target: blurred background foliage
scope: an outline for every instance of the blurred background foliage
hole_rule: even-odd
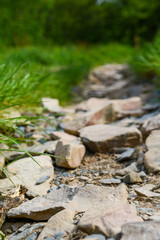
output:
[[[54,43],[58,44],[75,43],[104,43],[112,41],[116,41],[130,44],[138,46],[140,44],[140,40],[152,40],[154,37],[160,25],[160,0],[153,0],[149,2],[145,0],[96,0],[35,0],[37,1],[30,0],[0,0],[0,43],[3,44],[13,46],[20,46],[36,44],[40,45],[45,44],[50,44]]]
[[[26,102],[39,102],[43,95],[58,98],[63,103],[68,102],[72,96],[72,88],[86,78],[91,68],[100,65],[108,63],[130,63],[138,74],[149,79],[154,77],[159,85],[160,67],[160,36],[159,32],[160,24],[160,0],[153,0],[149,2],[145,0],[43,0],[0,0],[0,90],[1,88],[0,101],[1,105],[11,103],[19,103],[22,99]]]

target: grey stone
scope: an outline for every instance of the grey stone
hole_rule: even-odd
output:
[[[112,178],[110,179],[103,179],[99,180],[99,183],[106,185],[114,184],[118,184],[122,182],[121,181],[120,179]]]
[[[122,226],[122,235],[121,240],[155,240],[159,240],[160,238],[160,222],[135,222],[133,223],[128,223]]]
[[[49,179],[51,177],[49,176],[42,176],[41,178],[36,181],[35,185],[38,185],[43,183]]]
[[[8,237],[8,240],[20,240],[25,239],[30,240],[34,240],[35,234],[40,232],[46,224],[47,223],[36,223],[38,224],[29,225],[31,224],[26,224],[22,227],[18,229],[16,233],[14,233]]]
[[[58,234],[60,233],[58,232],[66,232],[64,233],[70,232],[74,229],[73,218],[75,213],[68,209],[64,209],[64,210],[51,217],[42,231],[39,236],[37,240],[42,240],[48,238],[54,237],[54,239],[62,239],[54,236]]]
[[[138,172],[139,172],[139,170],[137,166],[137,164],[138,163],[134,162],[133,163],[126,167],[122,169],[116,171],[116,175],[117,174],[121,176],[123,176],[131,172],[131,171]]]
[[[145,186],[134,189],[138,196],[139,195],[140,196],[152,198],[152,197],[155,198],[153,197],[160,198],[160,194],[158,193],[157,193],[150,191],[153,189],[154,185],[150,184],[146,184]]]
[[[130,159],[133,155],[135,151],[135,148],[129,148],[129,149],[122,153],[116,160],[119,162]]]
[[[104,236],[100,234],[94,234],[90,235],[84,238],[84,239],[93,240],[105,240],[106,239],[105,236]]]
[[[142,179],[140,178],[139,174],[133,171],[130,172],[130,173],[123,178],[123,181],[127,184],[142,183]]]
[[[8,212],[7,216],[10,218],[26,218],[34,220],[39,221],[47,220],[55,214],[64,209],[64,203],[66,203],[72,200],[75,195],[77,194],[80,189],[75,187],[69,187],[65,186],[59,189],[56,189],[48,193],[46,196],[42,197],[36,197],[33,199],[22,203],[22,204],[15,208],[13,208]]]

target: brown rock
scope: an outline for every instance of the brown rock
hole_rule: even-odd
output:
[[[89,99],[86,103],[86,107],[84,107],[84,110],[89,111],[85,113],[80,113],[75,115],[73,120],[64,123],[64,128],[65,132],[78,136],[78,131],[82,128],[86,126],[88,126],[103,123],[109,123],[124,117],[137,115],[137,111],[141,109],[141,99],[138,97],[133,97],[135,98],[131,98],[122,100],[115,100],[101,99],[93,98]]]
[[[122,205],[116,205],[114,206],[112,202],[111,203],[110,207],[103,207],[99,208],[99,206],[95,206],[97,207],[91,209],[85,213],[81,219],[79,224],[78,225],[79,229],[80,229],[85,232],[90,234],[93,233],[98,233],[103,234],[107,237],[111,237],[117,234],[121,231],[121,226],[126,223],[131,222],[138,221],[142,221],[142,219],[141,218],[137,216],[136,208],[133,206],[128,204]]]
[[[126,184],[141,183],[142,183],[142,179],[140,178],[139,174],[133,171],[132,171],[127,175],[125,176],[123,180]]]
[[[57,166],[69,168],[75,168],[79,166],[84,156],[85,152],[85,147],[81,144],[68,144],[61,141],[59,141],[56,146],[55,154],[56,158],[56,162]]]
[[[142,126],[142,131],[145,137],[147,137],[150,133],[151,132],[154,130],[156,130],[160,129],[160,114],[159,114],[155,116],[150,118],[145,121],[144,122]]]
[[[34,157],[35,161],[30,157],[21,159],[20,159],[12,163],[7,167],[9,175],[15,185],[21,185],[28,189],[32,191],[36,194],[41,195],[46,194],[48,190],[50,187],[50,183],[53,178],[54,170],[52,163],[52,159],[48,156],[38,156]],[[4,192],[8,189],[14,189],[14,186],[9,179],[4,179],[0,180],[0,191]],[[39,185],[35,185],[35,184],[42,176],[48,176],[48,178],[46,181]]]
[[[141,143],[141,134],[139,130],[133,127],[128,128],[126,127],[117,127],[110,125],[105,125],[102,124],[98,125],[86,127],[80,130],[80,136],[84,144],[90,151],[95,152],[105,152],[114,148],[119,147],[134,147],[139,144]]]
[[[159,145],[160,141],[160,130],[154,130],[149,136],[146,141],[146,145],[148,150],[145,154],[144,162],[146,169],[150,172],[154,172],[152,173],[159,172],[160,172],[160,149]]]
[[[68,209],[64,209],[64,210],[51,217],[42,231],[38,238],[38,240],[42,240],[47,238],[51,238],[55,235],[61,232],[66,235],[72,231],[74,229],[75,225],[73,223],[74,212]]]

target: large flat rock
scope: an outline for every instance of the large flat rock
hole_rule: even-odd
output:
[[[10,210],[7,215],[10,218],[26,218],[38,221],[48,220],[51,217],[60,211],[62,211],[65,207],[64,208],[64,203],[71,201],[73,197],[78,191],[79,190],[78,188],[63,186],[65,187],[63,187],[59,189],[55,189],[49,193],[45,196],[41,197],[35,197],[34,199],[27,201],[23,203],[17,207]]]
[[[92,208],[86,212],[85,213],[81,219],[79,224],[78,225],[79,229],[89,234],[94,233],[98,233],[103,234],[107,237],[111,237],[119,233],[120,233],[122,225],[129,222],[142,221],[142,219],[141,218],[137,216],[136,208],[134,206],[127,204],[123,205],[121,204],[117,205],[119,204],[114,205],[113,203],[110,203],[110,207],[102,206],[104,207],[97,206],[94,208]]]
[[[99,125],[89,126],[84,128],[80,130],[80,136],[84,144],[90,151],[95,152],[104,152],[112,150],[113,148],[120,147],[134,147],[139,144],[141,143],[141,134],[139,130],[137,128],[133,127],[119,127],[110,125],[100,124]]]
[[[48,156],[38,156],[34,157],[35,161],[30,157],[21,159],[20,159],[12,163],[7,167],[8,173],[11,179],[15,185],[21,185],[25,187],[27,189],[31,191],[36,195],[45,195],[50,187],[50,183],[53,178],[54,173],[54,169],[52,163],[52,159]],[[0,191],[5,192],[9,189],[13,189],[14,191],[14,186],[8,178],[0,180]],[[42,183],[37,185],[36,182],[42,178],[42,177],[46,178],[46,181],[42,182]]]

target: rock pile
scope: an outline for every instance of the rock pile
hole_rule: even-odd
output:
[[[4,145],[0,146],[5,150],[0,159],[0,163],[2,167],[6,165],[6,173],[10,179],[6,178],[1,171],[0,188],[2,197],[0,201],[1,207],[0,223],[1,229],[6,235],[8,240],[19,240],[23,239],[30,240],[60,240],[67,239],[74,240],[79,239],[102,240],[106,239],[119,240],[160,240],[160,152],[159,148],[160,138],[160,105],[149,103],[149,89],[150,84],[145,83],[144,87],[136,86],[133,74],[126,65],[113,65],[109,64],[93,70],[89,76],[88,87],[84,92],[86,100],[78,104],[65,108],[60,106],[58,100],[49,98],[43,98],[44,116],[48,118],[49,122],[38,122],[38,126],[30,123],[19,127],[23,130],[26,139],[32,138],[32,146],[25,144],[20,145],[16,151],[8,151],[8,146]]]

